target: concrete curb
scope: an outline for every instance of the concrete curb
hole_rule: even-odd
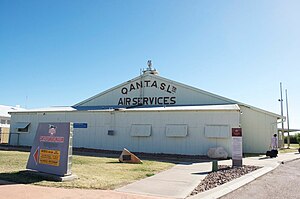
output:
[[[189,197],[189,199],[199,199],[197,198],[206,199],[215,199],[223,196],[247,184],[264,175],[273,170],[278,166],[281,164],[277,163],[278,164],[274,167],[264,167],[262,168],[247,174],[239,178],[233,180],[229,182],[217,187],[212,189],[198,194],[193,196]]]

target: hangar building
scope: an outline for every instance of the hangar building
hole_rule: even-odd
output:
[[[209,148],[221,146],[231,155],[232,148],[231,129],[241,127],[243,132],[243,151],[247,153],[263,153],[269,149],[272,135],[277,132],[277,122],[282,116],[233,100],[159,76],[156,70],[149,67],[140,76],[105,91],[70,107],[55,107],[11,112],[10,144],[28,146],[32,144],[38,124],[42,122],[74,122],[73,146],[78,147],[99,149],[121,151],[124,147],[134,152],[197,155],[206,155]]]

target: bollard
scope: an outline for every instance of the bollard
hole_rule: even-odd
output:
[[[217,160],[213,160],[212,163],[212,172],[214,172],[218,171],[218,161]]]

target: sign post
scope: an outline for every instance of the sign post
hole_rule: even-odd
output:
[[[232,166],[235,167],[241,167],[243,164],[242,160],[243,156],[242,149],[242,129],[240,128],[232,128]]]
[[[39,124],[31,150],[31,152],[27,164],[26,168],[32,170],[49,175],[56,179],[60,181],[71,180],[77,177],[72,174],[71,170],[72,158],[72,145],[73,127],[73,123],[39,123]]]

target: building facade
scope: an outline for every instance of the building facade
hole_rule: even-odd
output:
[[[272,135],[277,132],[277,122],[280,116],[276,114],[248,105],[174,81],[159,76],[156,71],[149,68],[142,75],[85,100],[71,107],[56,107],[41,109],[11,112],[11,131],[10,144],[31,146],[39,122],[74,122],[74,130],[73,147],[79,147],[121,151],[124,147],[132,151],[137,152],[194,155],[206,155],[209,148],[222,146],[231,156],[231,148],[232,142],[231,129],[241,127],[243,132],[243,152],[248,153],[263,153],[269,148]]]

